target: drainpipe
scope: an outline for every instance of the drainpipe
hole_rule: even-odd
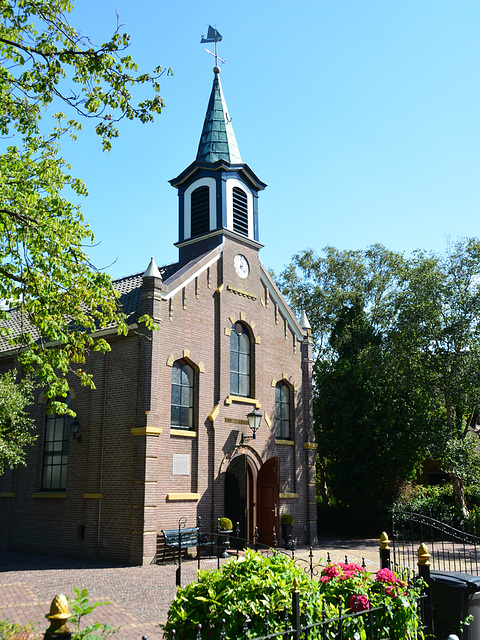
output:
[[[99,492],[102,496],[103,485],[103,469],[105,429],[107,394],[108,368],[109,360],[109,354],[108,352],[104,354],[105,359],[104,382],[103,407],[102,406],[101,435],[100,467]],[[100,547],[101,521],[101,517],[102,497],[98,501],[97,530],[97,547]]]

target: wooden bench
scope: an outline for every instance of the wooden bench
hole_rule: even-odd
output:
[[[167,548],[178,553],[179,549],[183,551],[191,547],[197,547],[197,554],[199,553],[200,547],[209,547],[214,545],[213,541],[208,540],[207,536],[201,534],[199,535],[199,527],[191,527],[193,528],[188,528],[168,530],[162,530],[164,538],[164,546],[162,563],[165,559],[165,555]]]

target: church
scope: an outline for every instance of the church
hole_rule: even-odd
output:
[[[259,196],[266,186],[241,158],[222,89],[219,67],[215,67],[212,88],[196,158],[171,184],[178,192],[178,263],[160,266],[147,258],[141,272],[114,282],[130,328],[127,336],[118,336],[115,326],[101,332],[112,348],[108,354],[91,353],[86,363],[95,380],[96,390],[83,389],[72,376],[69,403],[77,418],[47,414],[44,396],[39,390],[32,410],[39,439],[28,451],[26,466],[0,475],[0,549],[64,555],[86,559],[107,559],[137,566],[155,561],[164,529],[176,529],[180,518],[186,518],[187,527],[195,526],[200,515],[204,532],[215,531],[217,519],[224,516],[239,524],[240,536],[252,540],[257,528],[259,542],[272,545],[274,534],[280,543],[279,522],[285,512],[294,516],[293,535],[296,545],[313,544],[316,537],[316,450],[312,421],[312,347],[309,323],[304,313],[300,321],[292,312],[260,259]],[[0,342],[0,366],[4,369],[14,365],[11,347]],[[149,314],[160,328],[151,332],[137,321],[144,314]]]

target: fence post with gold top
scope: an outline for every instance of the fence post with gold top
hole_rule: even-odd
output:
[[[432,637],[434,631],[433,624],[432,598],[431,593],[430,564],[429,559],[431,557],[425,544],[423,542],[419,547],[417,552],[418,558],[418,573],[424,582],[422,596],[423,594],[423,604],[422,608],[423,612],[423,617],[424,629],[426,638]]]
[[[379,551],[380,553],[380,568],[382,569],[386,568],[390,569],[390,547],[389,545],[390,541],[388,537],[387,533],[383,532],[380,537],[380,547]]]
[[[50,621],[50,625],[44,635],[44,640],[71,640],[72,635],[66,626],[67,620],[73,615],[69,612],[68,601],[64,594],[59,594],[54,597],[50,606],[50,611],[45,617]]]

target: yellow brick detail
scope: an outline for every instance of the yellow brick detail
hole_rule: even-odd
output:
[[[197,432],[195,431],[171,428],[170,431],[170,435],[173,436],[177,436],[191,438],[196,438],[197,436]]]
[[[166,363],[168,367],[169,366],[172,367],[174,362],[175,362],[175,358],[173,354],[171,354],[168,358]]]
[[[200,498],[200,493],[167,493],[167,501],[198,501]]]
[[[144,427],[140,427],[132,428],[131,431],[132,435],[137,436],[142,436],[146,435],[153,436],[160,436],[163,432],[163,428],[148,426]]]
[[[208,415],[208,419],[212,422],[216,419],[219,413],[220,407],[220,403],[217,403],[212,409]]]

